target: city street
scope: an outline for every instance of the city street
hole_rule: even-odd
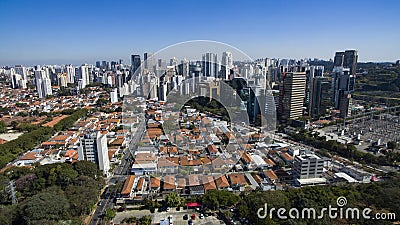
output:
[[[125,148],[123,152],[123,156],[119,165],[115,169],[114,175],[107,180],[108,184],[101,196],[100,202],[92,216],[89,225],[105,224],[105,221],[103,220],[104,214],[107,208],[113,208],[115,204],[114,203],[114,199],[119,191],[120,190],[116,190],[115,184],[124,182],[128,173],[131,164],[130,157],[134,149],[136,149],[138,143],[141,139],[144,133],[145,125],[145,121],[140,121],[140,122],[136,131],[132,136],[131,142],[127,145],[130,147]],[[113,185],[113,188],[110,186]]]

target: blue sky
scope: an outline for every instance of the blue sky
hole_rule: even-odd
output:
[[[121,58],[126,62],[132,53],[155,52],[169,45],[184,41],[200,39],[215,40],[235,46],[253,58],[269,57],[284,58],[295,58],[314,57],[328,59],[333,57],[335,50],[357,49],[359,53],[359,61],[394,61],[400,58],[400,31],[399,27],[400,17],[400,1],[374,1],[370,0],[358,1],[314,1],[247,1],[205,0],[157,1],[153,0],[139,1],[70,1],[56,0],[50,1],[34,0],[30,1],[10,0],[0,0],[0,65],[60,63],[93,63],[97,60],[115,60]]]

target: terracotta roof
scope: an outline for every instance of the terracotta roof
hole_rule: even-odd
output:
[[[293,161],[293,157],[288,154],[288,153],[285,152],[280,155],[286,160],[289,161]]]
[[[136,189],[137,190],[142,190],[145,180],[144,177],[140,177],[140,178],[137,184]]]
[[[200,185],[199,180],[199,178],[197,174],[191,174],[188,176],[189,182],[189,186],[195,186]]]
[[[225,175],[223,175],[219,177],[216,176],[215,182],[218,188],[226,188],[230,186],[228,181]]]
[[[274,161],[268,158],[265,158],[264,160],[267,165],[274,166],[276,165]]]
[[[229,179],[232,185],[246,185],[248,184],[244,175],[240,173],[231,173],[233,174],[228,174]]]
[[[247,164],[251,162],[252,160],[252,159],[249,153],[245,151],[244,152],[241,157]]]
[[[218,150],[216,146],[214,145],[208,145],[207,148],[210,154],[211,153],[218,153]]]
[[[38,157],[36,157],[37,153],[35,152],[29,152],[25,154],[21,157],[20,158],[19,160],[34,160]]]
[[[158,162],[157,164],[159,168],[162,167],[173,167],[178,165],[174,163],[175,162],[169,160],[165,158],[160,158],[159,157]]]
[[[263,171],[265,176],[272,180],[278,180],[278,178],[274,171],[270,170],[265,170]]]
[[[185,188],[187,185],[186,179],[184,178],[179,178],[178,180],[177,178],[178,187],[181,188]]]
[[[108,157],[110,161],[112,159],[114,155],[117,151],[116,149],[110,149],[109,147],[108,152]]]
[[[121,192],[121,195],[130,195],[134,181],[136,176],[134,175],[129,175],[126,180],[124,184],[123,188]]]
[[[56,141],[60,141],[64,142],[69,138],[71,137],[67,135],[59,135],[52,138],[52,140]]]
[[[122,145],[124,143],[124,139],[116,139],[110,144],[113,145],[119,146]]]
[[[204,188],[204,190],[216,190],[216,185],[214,181],[214,178],[211,176],[204,176],[202,177],[202,181]]]
[[[164,177],[163,185],[163,189],[166,190],[168,190],[175,189],[176,185],[175,187],[175,177],[171,175],[168,175]]]
[[[150,188],[159,188],[160,186],[160,178],[152,177],[150,179]]]
[[[261,183],[261,182],[263,179],[257,174],[252,174],[252,176],[257,183]]]
[[[73,158],[73,155],[74,157],[77,153],[78,155],[78,151],[74,150],[67,150],[64,156],[67,157]]]

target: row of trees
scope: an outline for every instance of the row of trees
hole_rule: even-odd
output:
[[[36,167],[32,169],[24,168],[13,168],[0,175],[0,201],[1,203],[0,224],[59,224],[60,221],[70,221],[74,224],[81,224],[82,218],[89,213],[97,201],[98,195],[100,190],[104,184],[104,180],[101,172],[94,163],[86,161],[78,161],[72,165],[66,163],[45,165]],[[16,190],[18,199],[18,204],[10,205],[11,201],[7,186],[9,180],[14,180]]]
[[[57,131],[65,130],[69,128],[79,119],[87,115],[87,109],[79,109],[74,112],[69,116],[63,119],[56,124],[53,128]]]
[[[72,126],[78,119],[87,115],[87,109],[80,109],[75,111],[68,117],[63,119],[56,124],[53,128],[47,127],[40,127],[36,125],[26,124],[19,124],[18,126],[15,124],[11,124],[22,131],[29,131],[28,133],[24,133],[19,137],[0,146],[0,168],[4,167],[10,162],[16,158],[23,153],[33,148],[42,142],[48,140],[54,132],[65,130]]]

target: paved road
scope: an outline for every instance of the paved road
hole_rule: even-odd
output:
[[[113,208],[115,205],[114,200],[118,192],[117,188],[115,184],[124,182],[129,172],[130,167],[132,162],[130,156],[134,149],[136,149],[138,144],[142,137],[144,133],[145,127],[145,121],[141,120],[136,131],[133,135],[128,147],[123,150],[123,158],[118,166],[115,170],[113,175],[106,181],[107,185],[104,191],[101,196],[99,203],[90,221],[89,225],[105,224],[105,221],[103,220],[104,214],[107,208]]]

